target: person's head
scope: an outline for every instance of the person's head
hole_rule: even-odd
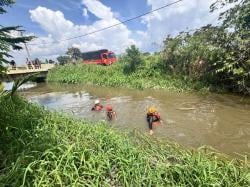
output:
[[[106,108],[107,112],[109,112],[113,111],[113,107],[111,105],[107,105]]]
[[[100,104],[100,100],[96,99],[98,100],[94,100],[96,101],[94,102],[96,106],[97,105]]]
[[[157,111],[156,107],[152,106],[149,107],[147,112],[150,114],[157,112]]]

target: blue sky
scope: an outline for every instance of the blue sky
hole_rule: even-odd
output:
[[[118,23],[119,21],[127,19],[175,1],[176,0],[82,0],[17,0],[16,4],[12,7],[7,9],[9,13],[0,15],[0,24],[5,26],[14,25],[22,25],[26,31],[26,34],[31,34],[37,36],[37,39],[31,42],[32,45],[28,45],[33,59],[34,57],[44,58],[55,58],[59,55],[64,54],[68,47],[77,47],[84,51],[86,51],[103,48],[107,48],[121,54],[129,45],[134,44],[138,46],[142,51],[153,51],[160,50],[164,38],[169,34],[174,35],[181,31],[196,28],[210,23],[215,24],[217,19],[218,13],[213,14],[209,13],[209,7],[215,0],[184,0],[176,5],[166,8],[155,13],[136,20],[105,31],[94,35],[65,42],[57,43],[58,41],[80,35],[106,27],[110,25]],[[21,63],[26,55],[24,50],[19,52],[14,52],[13,54]]]

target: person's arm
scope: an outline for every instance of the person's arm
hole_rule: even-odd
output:
[[[116,118],[117,117],[116,112],[113,112],[113,117]]]

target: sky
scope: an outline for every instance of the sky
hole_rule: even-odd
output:
[[[164,39],[169,35],[173,36],[182,31],[186,31],[200,27],[209,24],[217,24],[218,12],[212,13],[209,12],[209,6],[216,0],[184,0],[176,4],[135,20],[101,32],[72,40],[64,40],[66,39],[92,32],[117,23],[155,9],[177,0],[16,0],[16,4],[7,9],[8,13],[0,15],[0,25],[6,26],[21,25],[25,31],[25,35],[32,35],[37,37],[27,44],[32,58],[51,59],[56,59],[57,56],[65,54],[68,47],[77,47],[83,51],[88,51],[100,49],[108,49],[118,54],[124,52],[127,47],[134,44],[144,52],[160,51]],[[24,63],[27,56],[25,49],[17,52],[11,52],[18,64]]]

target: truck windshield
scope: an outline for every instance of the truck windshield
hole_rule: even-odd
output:
[[[113,53],[109,53],[108,56],[108,58],[115,58],[115,54]]]
[[[107,59],[107,55],[105,54],[103,54],[103,58],[106,59]]]

